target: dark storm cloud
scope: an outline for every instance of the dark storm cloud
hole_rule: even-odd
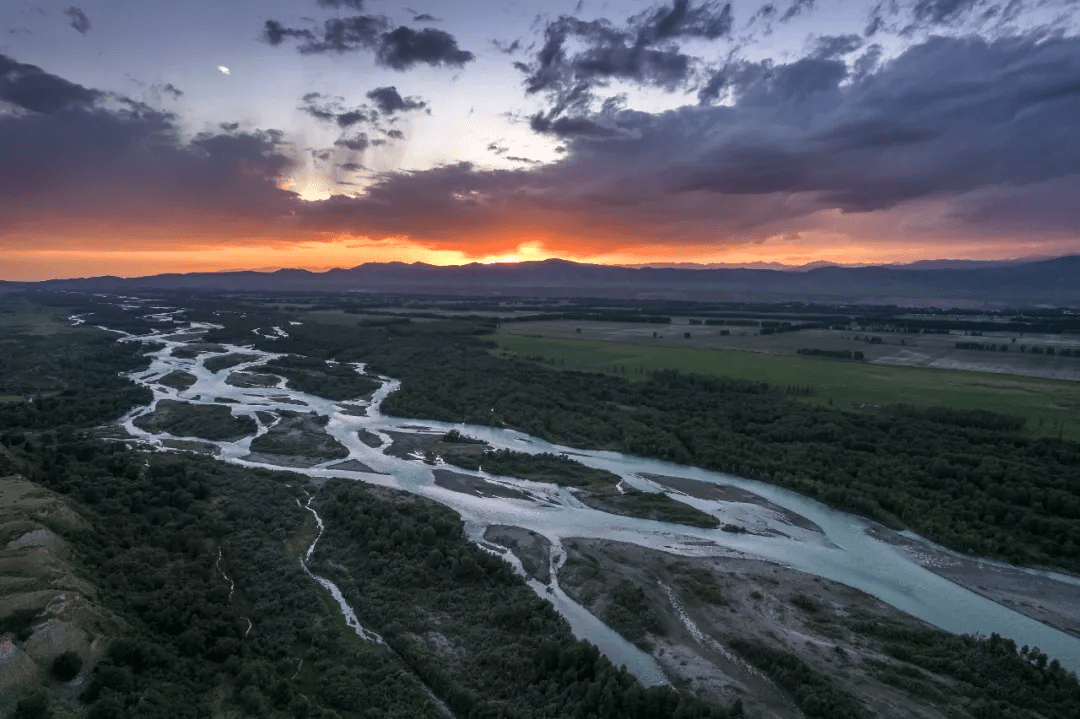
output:
[[[882,31],[903,35],[910,35],[918,31],[933,32],[942,28],[974,30],[988,30],[999,29],[1013,22],[1026,7],[1025,0],[881,0],[870,12],[869,20],[864,33],[868,38]],[[1053,23],[1060,27],[1080,13],[1080,6],[1073,0],[1039,0],[1034,5],[1045,11],[1053,10],[1054,16]]]
[[[421,63],[435,66],[446,65],[460,68],[475,57],[472,53],[459,48],[456,39],[450,34],[438,29],[428,28],[417,31],[407,27],[401,26],[383,35],[381,44],[377,52],[379,62],[388,67],[399,70],[407,69]]]
[[[342,18],[335,18],[325,21],[321,38],[316,37],[300,45],[299,49],[302,54],[318,54],[331,52],[342,53],[364,49],[372,49],[378,46],[381,35],[388,26],[388,21],[384,18],[376,16],[353,16]]]
[[[285,39],[290,38],[301,39],[310,41],[314,41],[314,34],[307,30],[286,28],[280,22],[273,20],[267,20],[264,25],[261,37],[273,46],[280,45]]]
[[[335,142],[336,146],[344,147],[352,151],[361,152],[367,149],[372,143],[366,133],[359,133],[351,137],[342,137]]]
[[[363,11],[364,0],[317,0],[317,4],[321,7],[328,8],[340,9],[344,7],[357,11]]]
[[[434,238],[467,231],[477,232],[529,222],[582,236],[604,236],[632,230],[636,242],[759,232],[781,225],[789,229],[819,210],[865,213],[903,207],[926,200],[948,198],[965,209],[964,220],[975,223],[1001,215],[1009,197],[1023,198],[1039,211],[1010,210],[1010,216],[1029,223],[1028,229],[1070,227],[1080,223],[1073,196],[1061,188],[1039,205],[1037,187],[1073,188],[1080,185],[1080,151],[1073,129],[1080,121],[1080,38],[1022,37],[989,43],[979,39],[935,38],[913,47],[871,75],[856,76],[831,55],[856,43],[825,43],[834,49],[788,63],[731,63],[722,82],[732,105],[687,107],[658,114],[622,110],[603,116],[531,119],[535,129],[565,138],[568,150],[559,162],[517,171],[483,171],[468,165],[384,176],[361,199],[336,199],[313,209],[321,221],[363,215],[366,230]],[[421,205],[430,209],[421,219],[392,209]]]
[[[335,119],[338,125],[344,128],[368,120],[369,116],[364,112],[360,110],[352,110],[338,114]]]
[[[415,97],[403,98],[394,86],[377,88],[367,93],[367,97],[373,101],[381,113],[385,115],[390,115],[400,111],[408,111],[426,108],[426,103]]]
[[[918,0],[913,7],[912,13],[917,21],[933,24],[944,24],[955,20],[967,14],[980,5],[985,5],[985,0]]]
[[[572,16],[562,16],[546,25],[543,44],[530,63],[515,63],[515,67],[526,73],[525,87],[527,94],[544,93],[552,98],[552,106],[543,118],[551,124],[559,115],[578,115],[595,100],[594,89],[614,80],[628,81],[671,91],[686,85],[691,78],[696,64],[695,59],[681,51],[676,40],[688,38],[715,40],[730,35],[733,22],[731,3],[705,2],[695,6],[687,0],[676,0],[671,6],[649,10],[629,19],[624,27],[618,27],[605,20],[584,21]]]
[[[689,0],[674,0],[671,7],[650,10],[630,19],[630,25],[636,32],[635,44],[646,45],[670,39],[682,37],[698,37],[712,40],[729,35],[733,24],[732,7],[730,3],[704,2],[696,7],[692,6]],[[814,0],[799,0],[806,3]]]
[[[72,6],[63,11],[70,21],[70,26],[81,34],[85,35],[91,29],[91,22],[83,10],[76,6]]]
[[[788,21],[800,15],[804,10],[808,12],[814,8],[815,0],[794,0],[784,13],[779,19],[783,22]]]
[[[323,121],[336,123],[340,128],[347,128],[359,123],[371,121],[373,117],[371,113],[363,108],[344,108],[340,98],[329,98],[319,93],[312,92],[303,96],[300,109],[315,118]]]
[[[300,109],[306,113],[317,119],[330,122],[336,121],[337,116],[340,110],[340,106],[337,101],[329,100],[321,94],[316,92],[312,92],[303,96]]]
[[[21,63],[0,54],[0,101],[4,101],[34,113],[51,114],[67,110],[88,108],[103,97],[103,93],[82,86],[45,72],[36,66]]]
[[[270,44],[276,46],[288,39],[300,40],[298,50],[303,54],[345,53],[360,51],[374,52],[378,64],[397,70],[406,70],[418,65],[461,67],[475,58],[473,54],[459,47],[456,38],[445,31],[429,28],[417,30],[404,26],[395,27],[386,17],[377,15],[357,15],[327,19],[320,32],[302,28],[289,28],[275,20],[266,20],[261,37]],[[328,4],[334,7],[353,4],[341,2]]]
[[[511,42],[507,42],[496,39],[492,39],[491,42],[494,47],[500,52],[504,54],[511,55],[516,54],[522,47],[521,39],[516,39]]]
[[[232,131],[182,141],[171,117],[132,104],[108,111],[102,94],[3,58],[0,98],[22,97],[10,77],[34,77],[52,102],[20,101],[28,111],[0,118],[0,227],[23,218],[106,213],[182,223],[237,214],[308,237],[352,234],[374,238],[407,237],[441,247],[475,247],[479,237],[544,236],[590,238],[607,247],[649,243],[701,243],[704,238],[757,238],[799,231],[818,211],[839,211],[830,222],[879,217],[878,211],[923,212],[931,200],[955,207],[954,220],[975,236],[996,231],[991,223],[1007,221],[1030,232],[1067,230],[1080,224],[1075,198],[1080,182],[1080,146],[1074,137],[1080,119],[1080,39],[1042,35],[997,39],[935,37],[913,46],[875,70],[861,75],[836,58],[839,51],[819,51],[787,63],[731,61],[712,79],[728,101],[648,114],[610,104],[604,111],[568,117],[543,114],[530,120],[536,129],[564,139],[565,151],[556,162],[510,170],[484,170],[465,163],[420,171],[379,173],[360,195],[307,203],[276,187],[293,154],[278,135]],[[337,151],[361,152],[380,141],[366,125],[338,141]],[[328,107],[331,122],[344,110]]]
[[[850,34],[841,36],[824,36],[817,39],[814,45],[813,56],[820,59],[828,60],[837,58],[851,53],[861,48],[864,43],[863,39],[857,35]]]
[[[0,116],[0,197],[0,237],[21,224],[45,222],[87,224],[99,221],[117,226],[128,224],[157,227],[227,218],[268,218],[276,215],[292,195],[277,189],[275,182],[291,164],[279,133],[222,131],[201,134],[189,141],[182,140],[173,116],[132,100],[81,86],[32,66],[0,55],[0,100],[23,108],[25,112]]]
[[[163,92],[168,94],[175,98],[178,98],[184,94],[182,90],[181,90],[171,83],[166,83],[162,88]]]
[[[540,133],[552,134],[561,138],[609,138],[619,134],[619,128],[585,117],[558,117],[553,119],[538,113],[529,119],[531,129]]]
[[[840,88],[847,76],[844,66],[836,61],[807,58],[785,65],[746,67],[726,78],[737,100],[733,109],[715,108],[725,114],[730,137],[669,177],[680,190],[700,189],[725,193],[818,193],[823,204],[851,212],[893,207],[911,199],[968,191],[1000,183],[1024,185],[1080,172],[1080,147],[1070,140],[1068,127],[1080,119],[1080,39],[1016,38],[990,43],[977,39],[934,38],[909,50],[878,72]],[[784,112],[799,120],[799,127],[783,119]]]

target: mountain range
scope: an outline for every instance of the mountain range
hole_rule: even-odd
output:
[[[906,266],[818,267],[796,272],[772,269],[655,267],[629,267],[578,263],[556,259],[532,262],[438,266],[419,263],[367,263],[351,268],[314,272],[302,269],[284,269],[271,272],[244,271],[208,273],[164,274],[134,278],[108,276],[27,283],[0,283],[1,288],[11,290],[28,288],[101,292],[174,291],[265,292],[339,292],[552,297],[605,297],[625,299],[673,299],[727,301],[807,301],[837,303],[886,304],[950,307],[1005,306],[1080,306],[1080,255],[1014,264],[1007,262],[927,261]]]

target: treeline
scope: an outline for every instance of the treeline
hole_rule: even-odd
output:
[[[941,406],[921,407],[902,403],[887,406],[886,411],[902,417],[923,419],[952,426],[996,431],[1013,432],[1021,430],[1026,426],[1027,418],[1022,416],[1001,414],[983,410],[960,410]]]
[[[669,316],[644,314],[639,312],[627,311],[579,311],[573,312],[542,313],[538,314],[500,318],[500,322],[522,322],[564,320],[578,320],[635,323],[660,324],[670,324],[673,319]]]
[[[1045,346],[1021,344],[1015,347],[1020,353],[1043,354],[1050,356],[1076,357],[1080,359],[1080,348],[1075,349],[1066,347]],[[956,349],[983,351],[999,351],[1004,352],[1010,350],[1010,344],[1005,342],[999,343],[987,343],[968,341],[959,341],[955,343]]]
[[[821,325],[810,323],[795,324],[791,322],[774,320],[730,319],[707,318],[703,320],[689,320],[690,325],[703,324],[711,326],[722,326],[760,328],[759,333],[763,335],[768,335],[777,333],[792,332],[804,329],[814,328]]]
[[[152,398],[151,391],[119,376],[121,372],[129,372],[150,364],[138,345],[117,343],[114,337],[92,328],[74,328],[59,333],[47,334],[12,333],[5,336],[0,344],[0,396],[12,397],[7,401],[0,401],[0,431],[17,428],[40,430],[52,429],[61,425],[89,426],[118,418],[132,406],[148,403]]]
[[[1006,719],[1032,719],[1036,717],[1074,717],[1080,704],[1080,687],[1075,676],[1036,648],[1023,647],[1018,650],[1015,641],[992,634],[989,638],[950,634],[933,629],[917,630],[872,622],[862,622],[854,626],[855,631],[884,641],[886,653],[894,658],[933,673],[955,679],[951,691],[960,695],[955,698],[971,716]],[[916,671],[901,675],[891,675],[892,682],[914,691],[922,691],[921,672]]]
[[[797,350],[797,354],[806,356],[825,357],[840,359],[846,359],[860,361],[864,361],[865,357],[863,351],[839,350],[827,350],[815,348],[802,348]]]
[[[1080,445],[1046,438],[1036,439],[1005,429],[990,429],[953,417],[863,412],[797,402],[769,385],[667,372],[654,373],[643,383],[617,377],[555,370],[532,363],[495,356],[476,334],[484,329],[447,322],[350,331],[305,324],[281,345],[295,352],[310,352],[347,361],[370,361],[372,370],[403,379],[402,390],[389,396],[383,409],[396,415],[511,427],[570,446],[611,449],[694,465],[779,484],[834,506],[897,527],[905,526],[951,548],[1028,564],[1047,564],[1075,570],[1080,566]]]
[[[1009,351],[1009,344],[1005,343],[998,344],[996,343],[984,343],[968,341],[959,341],[955,343],[956,349],[987,351]]]

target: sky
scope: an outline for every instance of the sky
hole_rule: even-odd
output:
[[[1074,0],[556,0],[545,2],[474,0],[189,0],[178,4],[127,0],[5,0],[0,6],[0,280],[295,267],[317,270],[386,261],[452,264],[559,258],[613,264],[738,263],[902,263],[925,259],[1006,259],[1080,254],[1080,2]]]

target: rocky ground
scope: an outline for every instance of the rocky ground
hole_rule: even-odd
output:
[[[78,710],[77,697],[96,663],[104,654],[108,641],[107,631],[121,626],[120,620],[106,613],[94,604],[96,588],[77,575],[68,546],[56,532],[80,527],[83,521],[57,496],[18,476],[0,477],[0,715],[7,716],[14,706],[20,686],[27,684],[45,685],[53,697],[54,708],[61,716]],[[82,671],[68,683],[50,678],[49,670],[55,657],[66,651],[75,651],[83,661]]]
[[[561,586],[571,597],[614,626],[637,622],[651,651],[674,685],[729,704],[739,697],[752,715],[795,718],[804,716],[795,699],[772,678],[743,659],[731,644],[741,640],[792,653],[812,671],[861,702],[866,710],[883,717],[947,717],[951,680],[921,672],[915,690],[897,688],[894,677],[910,670],[882,652],[878,640],[857,631],[862,622],[883,622],[902,627],[922,628],[927,625],[857,590],[763,560],[744,558],[685,558],[618,542],[578,538],[566,541],[567,560],[557,574]],[[628,616],[619,602],[640,591],[639,613]]]
[[[549,584],[551,580],[550,563],[551,543],[544,537],[532,531],[519,527],[504,525],[490,525],[485,532],[484,539],[495,544],[508,548],[521,562],[526,573],[545,584]]]
[[[896,545],[922,566],[972,591],[1050,626],[1080,638],[1080,577],[1074,577],[1074,583],[1067,583],[1034,573],[988,561],[959,556],[946,550],[936,548],[883,527],[877,527],[874,532],[875,536]]]
[[[435,485],[477,497],[503,497],[525,499],[531,499],[531,497],[520,491],[491,482],[475,476],[443,469],[437,469],[433,472]]]

